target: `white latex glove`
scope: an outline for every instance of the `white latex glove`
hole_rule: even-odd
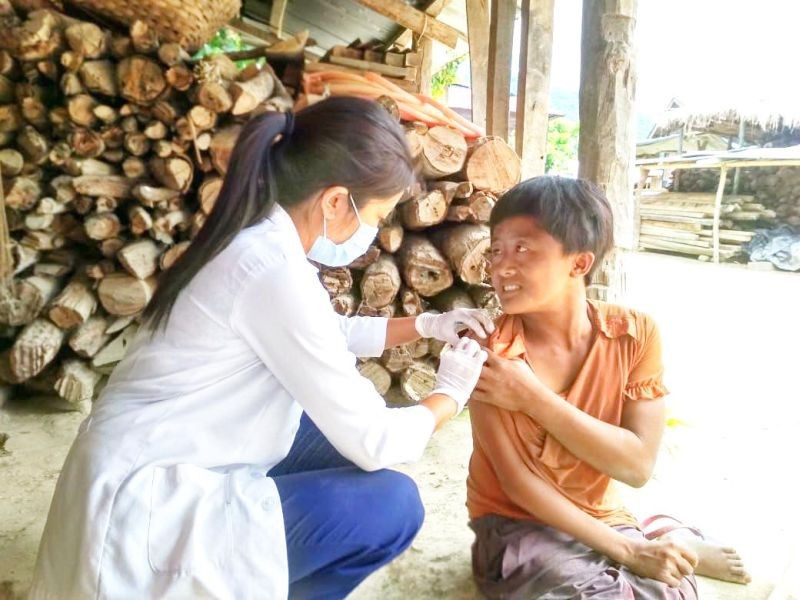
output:
[[[432,338],[449,343],[455,346],[459,340],[459,333],[468,328],[480,337],[485,338],[494,331],[494,322],[484,310],[476,309],[458,308],[442,314],[424,313],[418,315],[415,321],[415,329],[423,338]]]
[[[445,350],[440,357],[440,364],[437,374],[435,387],[431,394],[444,394],[454,399],[458,406],[456,414],[460,414],[474,389],[480,377],[482,367],[488,356],[476,341],[466,338],[461,338],[454,347]]]

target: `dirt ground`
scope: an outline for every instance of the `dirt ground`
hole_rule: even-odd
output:
[[[661,326],[664,343],[671,416],[683,424],[669,429],[653,480],[642,490],[628,490],[629,504],[640,517],[663,511],[702,528],[706,533],[736,546],[747,562],[755,581],[747,587],[701,580],[701,597],[714,600],[800,598],[800,520],[796,517],[795,462],[799,455],[800,397],[796,379],[800,340],[800,276],[709,265],[654,255],[626,256],[627,288],[626,303],[650,312]],[[410,549],[401,558],[371,576],[351,597],[358,599],[468,599],[477,597],[470,579],[469,551],[472,535],[466,524],[464,481],[471,447],[468,416],[464,413],[435,436],[422,462],[401,468],[418,481],[427,513],[425,525]],[[51,494],[68,446],[82,417],[74,413],[54,413],[44,408],[11,402],[0,414],[0,431],[10,434],[5,453],[0,453],[0,583],[0,600],[25,594]]]

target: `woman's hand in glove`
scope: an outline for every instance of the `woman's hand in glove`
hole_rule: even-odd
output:
[[[442,314],[424,313],[418,315],[415,321],[415,327],[420,336],[427,338],[431,338],[450,343],[455,347],[459,342],[459,333],[467,329],[484,339],[494,331],[494,323],[485,310],[477,309],[458,308]]]

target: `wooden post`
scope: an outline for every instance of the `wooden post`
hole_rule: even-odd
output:
[[[511,59],[513,42],[513,29],[516,10],[516,0],[492,0],[491,5],[488,56],[487,89],[487,107],[486,111],[487,127],[487,133],[508,140],[509,108]]]
[[[579,176],[594,182],[604,189],[612,206],[615,222],[615,237],[617,248],[633,249],[634,237],[634,215],[631,171],[634,155],[635,134],[633,120],[633,107],[636,78],[633,43],[635,26],[636,0],[583,0],[582,24],[580,103]],[[591,290],[611,300],[621,291],[622,277],[619,258],[616,252],[608,258],[596,275],[598,281],[607,282]]]
[[[278,37],[282,39],[283,25],[288,0],[272,0],[272,5],[271,7],[269,24],[275,29]]]
[[[420,53],[421,57],[421,62],[417,71],[417,80],[419,93],[430,95],[432,86],[432,79],[433,75],[432,70],[433,40],[426,36],[420,36],[413,33],[413,47],[416,52]]]
[[[553,35],[554,0],[523,0],[521,9],[520,60],[518,75],[515,141],[516,149],[522,160],[522,180],[544,174],[549,116],[549,96]]]
[[[717,189],[715,200],[713,219],[713,263],[719,264],[720,226],[720,219],[722,200],[724,193],[727,175],[727,167],[722,166],[720,170],[720,178]]]
[[[466,10],[468,29],[471,90],[471,120],[477,125],[485,129],[487,120],[487,78],[489,47],[489,0],[466,0]]]

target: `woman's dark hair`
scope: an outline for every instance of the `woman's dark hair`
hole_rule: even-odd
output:
[[[490,225],[492,230],[503,221],[516,216],[526,216],[534,218],[540,227],[562,244],[565,253],[592,252],[595,256],[594,265],[584,279],[587,286],[591,281],[591,276],[601,263],[604,256],[612,249],[614,244],[613,233],[614,229],[612,209],[603,191],[596,185],[586,180],[547,176],[540,176],[522,182],[511,189],[498,201],[491,214]]]
[[[376,102],[356,98],[336,97],[323,100],[294,114],[266,113],[249,120],[243,127],[231,156],[220,194],[209,217],[187,250],[172,267],[161,275],[157,290],[144,312],[144,321],[154,331],[166,323],[178,295],[207,262],[224,250],[239,232],[266,219],[276,203],[283,207],[290,207],[305,201],[326,188],[339,185],[348,188],[359,208],[372,198],[388,198],[410,187],[416,181],[411,158],[402,127]]]

